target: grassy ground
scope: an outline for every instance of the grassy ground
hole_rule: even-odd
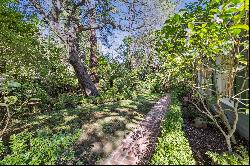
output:
[[[110,154],[120,143],[124,137],[144,117],[151,108],[155,101],[161,96],[154,94],[138,94],[137,97],[132,100],[123,100],[112,103],[105,103],[100,105],[88,104],[78,105],[77,108],[72,109],[68,108],[41,113],[35,112],[28,114],[13,120],[8,133],[3,139],[7,142],[13,133],[19,133],[20,131],[27,130],[35,132],[40,131],[46,132],[46,137],[42,137],[45,139],[58,134],[68,134],[75,138],[77,133],[77,138],[74,144],[70,147],[74,152],[74,157],[69,160],[65,160],[61,157],[57,162],[63,164],[96,164]],[[36,137],[35,133],[34,137]]]

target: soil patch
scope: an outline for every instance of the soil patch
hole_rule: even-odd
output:
[[[194,118],[202,115],[196,110],[190,106],[185,106],[182,108],[183,112],[184,126],[184,130],[187,136],[197,165],[212,165],[212,160],[205,154],[208,150],[209,151],[220,153],[227,151],[227,147],[223,134],[212,124],[207,124],[207,127],[202,127],[198,128],[194,126]],[[237,145],[233,145],[233,148],[242,145],[248,149],[249,143],[247,140],[242,137],[237,133],[235,133],[235,136],[237,141]]]

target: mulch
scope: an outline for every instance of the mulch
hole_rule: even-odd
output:
[[[184,129],[184,130],[186,134],[194,156],[197,165],[210,165],[212,164],[212,160],[205,154],[208,150],[209,151],[220,153],[228,151],[227,150],[227,146],[224,137],[220,131],[212,124],[207,124],[207,128],[196,128],[193,124],[193,120],[189,115],[191,107],[187,106],[183,108]],[[240,145],[247,147],[248,151],[249,142],[238,134],[239,133],[235,133],[235,136],[237,141],[237,145],[234,145],[233,148],[234,148]],[[196,110],[192,109],[193,113]],[[195,112],[198,113],[198,111]]]

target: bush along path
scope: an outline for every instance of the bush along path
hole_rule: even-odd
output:
[[[183,132],[184,122],[182,117],[181,104],[177,98],[177,95],[174,91],[171,95],[171,100],[172,100],[167,113],[166,114],[166,118],[162,121],[161,126],[161,133],[159,138],[158,139],[156,147],[151,159],[150,162],[151,165],[194,165],[195,161],[193,156],[191,146],[190,148],[189,142],[184,131]]]
[[[150,158],[153,151],[156,143],[157,137],[160,131],[160,126],[161,122],[164,117],[165,113],[170,102],[170,96],[168,93],[166,96],[162,98],[158,101],[147,115],[145,119],[141,121],[137,127],[123,140],[120,146],[114,151],[111,154],[108,158],[101,163],[103,165],[134,165],[147,164],[147,162]]]

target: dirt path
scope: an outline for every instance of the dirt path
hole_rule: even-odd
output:
[[[156,143],[157,137],[160,131],[160,124],[162,120],[163,119],[168,106],[170,102],[170,95],[166,95],[166,96],[160,99],[151,110],[147,115],[132,132],[128,135],[126,137],[122,142],[118,148],[114,151],[112,153],[108,158],[101,163],[103,165],[127,165],[146,164],[152,153],[154,149]]]
[[[130,131],[132,131],[151,109],[155,103],[155,102],[160,96],[154,95],[141,94],[143,95],[138,95],[136,99],[130,100],[123,100],[113,103],[106,103],[102,105],[98,105],[96,109],[92,106],[87,110],[82,111],[75,119],[79,123],[74,123],[76,128],[81,128],[81,133],[79,138],[75,144],[73,148],[75,152],[74,155],[74,159],[69,161],[65,161],[61,160],[58,164],[62,164],[73,165],[77,164],[92,165],[100,164],[101,161],[109,156],[121,143],[121,142]],[[81,127],[78,125],[81,124]]]

